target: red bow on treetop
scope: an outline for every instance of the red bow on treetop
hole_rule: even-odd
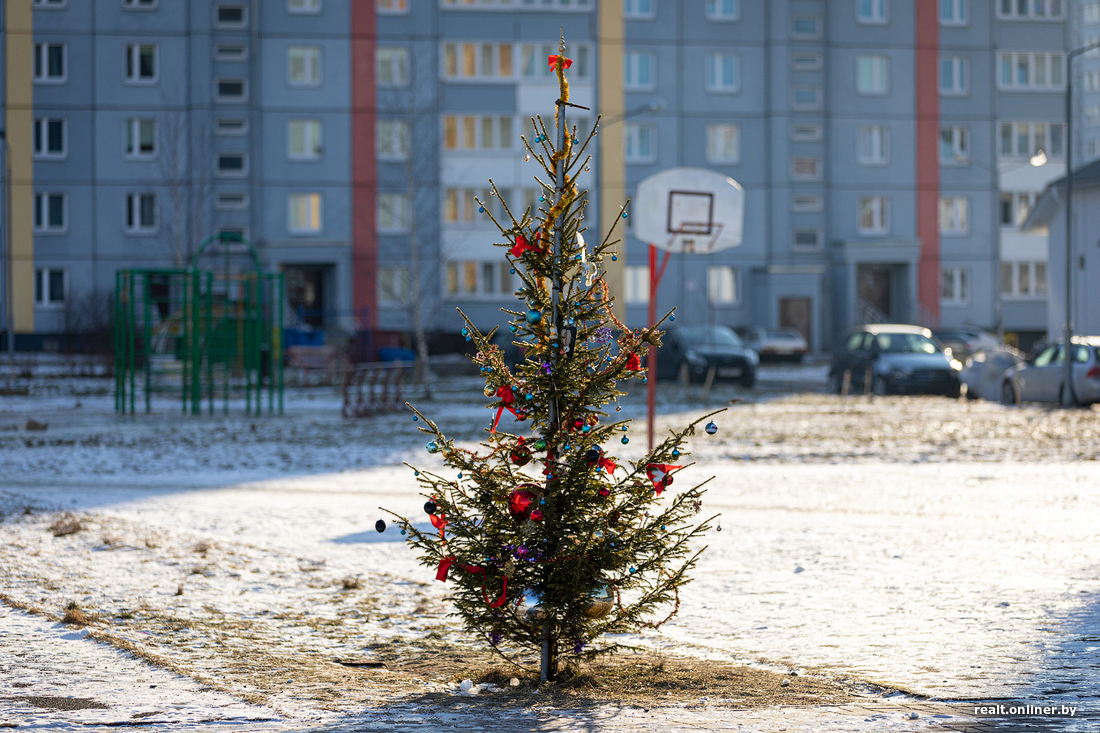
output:
[[[648,477],[654,484],[654,489],[657,495],[661,494],[668,484],[672,483],[672,477],[668,475],[672,470],[684,467],[680,465],[661,464],[651,463],[647,465],[646,473]]]
[[[501,385],[496,392],[496,396],[501,399],[504,404],[498,407],[493,423],[491,431],[495,433],[496,428],[502,415],[504,409],[508,409],[514,415],[519,418],[518,414],[512,406],[515,400],[512,388],[508,385]]]
[[[533,245],[529,245],[526,237],[522,233],[516,236],[515,245],[508,252],[514,257],[518,257],[527,251],[541,251],[539,243],[541,231],[536,232]]]
[[[641,370],[641,366],[640,357],[635,353],[631,353],[627,360],[626,369],[633,371],[637,371]]]
[[[549,55],[548,59],[548,63],[551,68],[555,68],[557,62],[560,56],[556,55]],[[565,69],[568,69],[574,61],[563,56],[561,57],[564,70]]]

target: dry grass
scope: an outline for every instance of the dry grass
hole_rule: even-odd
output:
[[[70,513],[64,513],[56,518],[49,526],[49,531],[56,537],[72,535],[84,530],[85,526],[81,519]]]
[[[66,606],[61,621],[62,623],[80,627],[85,627],[91,625],[96,622],[95,616],[82,610],[75,601],[70,601]]]
[[[352,590],[357,590],[362,588],[362,581],[360,577],[356,576],[346,576],[340,581],[343,590],[347,591]]]
[[[201,540],[193,545],[192,550],[194,553],[204,555],[208,552],[217,547],[217,545],[211,541],[207,540]]]

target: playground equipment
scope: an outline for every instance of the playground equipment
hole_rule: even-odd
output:
[[[204,239],[187,269],[125,269],[117,272],[113,308],[112,338],[115,361],[115,412],[133,414],[139,401],[151,413],[154,394],[179,394],[183,414],[200,415],[205,400],[208,414],[214,414],[216,400],[220,398],[224,415],[229,413],[231,400],[241,401],[246,414],[262,415],[265,390],[269,414],[283,413],[282,333],[284,314],[284,286],[282,273],[263,274],[253,243],[234,233],[225,233]],[[220,271],[199,268],[200,258],[221,255]],[[207,248],[217,241],[221,252]]]
[[[365,417],[384,412],[395,412],[402,408],[402,393],[406,375],[414,369],[416,362],[406,361],[359,364],[345,377],[343,391],[343,414],[344,418]]]

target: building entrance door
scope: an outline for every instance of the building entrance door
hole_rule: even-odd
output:
[[[317,329],[324,328],[325,294],[325,272],[327,268],[322,265],[288,265],[284,267],[287,302],[292,310],[298,313],[304,323]]]
[[[892,303],[892,273],[890,265],[870,264],[859,264],[857,268],[857,279],[860,319],[864,322],[891,322],[894,318]]]
[[[794,328],[802,335],[811,349],[813,348],[812,335],[812,298],[779,298],[779,324],[781,328]]]

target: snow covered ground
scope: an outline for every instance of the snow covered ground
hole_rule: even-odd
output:
[[[717,703],[648,711],[607,707],[597,711],[512,713],[417,707],[387,674],[340,667],[336,657],[367,658],[380,642],[437,640],[460,650],[470,643],[447,621],[446,587],[419,565],[392,529],[380,535],[372,529],[382,506],[417,517],[422,500],[404,460],[439,468],[407,414],[344,422],[335,396],[322,390],[293,393],[282,418],[178,417],[167,400],[150,416],[114,417],[111,397],[87,392],[79,398],[64,393],[0,399],[0,511],[10,516],[0,527],[0,591],[7,601],[60,617],[67,602],[110,622],[81,631],[7,607],[0,617],[0,722],[47,730],[144,720],[168,730],[226,726],[233,730],[423,729],[424,724],[569,730],[569,723],[638,731],[657,722],[684,729],[805,730],[927,730],[966,720],[963,708],[942,707],[910,720],[911,697],[871,700],[873,710],[817,707],[734,713]],[[1077,718],[1055,720],[1061,730],[1087,730],[1100,716],[1100,541],[1094,531],[1100,505],[1100,413],[960,403],[938,398],[767,397],[719,385],[704,406],[700,388],[661,387],[658,434],[738,395],[749,399],[718,418],[719,434],[693,438],[694,479],[715,475],[705,509],[723,514],[676,619],[644,642],[677,651],[873,681],[944,700],[1007,699],[1081,706]],[[475,384],[463,387],[423,407],[451,436],[474,440],[490,415]],[[88,698],[111,708],[37,709],[27,697]],[[60,509],[74,513],[86,529],[56,538],[48,529]],[[639,457],[645,428],[636,424],[621,457]],[[622,416],[643,418],[641,395],[624,399]],[[23,430],[28,417],[50,424],[45,432]],[[348,690],[359,690],[354,709],[347,709]],[[114,648],[93,641],[110,634]],[[152,665],[119,651],[128,647]],[[425,675],[424,690],[441,689]]]

